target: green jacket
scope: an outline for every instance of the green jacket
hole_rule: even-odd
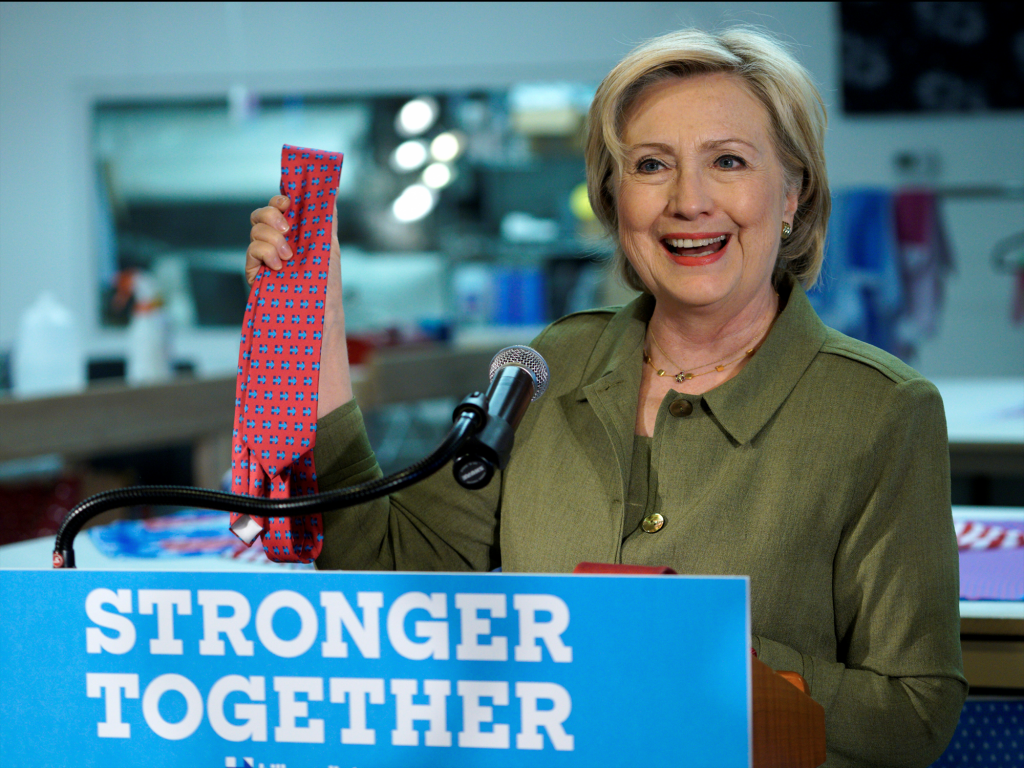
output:
[[[927,766],[940,755],[955,728],[966,692],[959,641],[958,556],[950,509],[948,447],[942,403],[936,388],[902,361],[822,325],[801,288],[789,281],[779,291],[786,305],[762,347],[737,376],[703,395],[667,394],[658,412],[651,452],[651,498],[666,525],[653,535],[624,524],[642,360],[641,347],[655,300],[644,295],[625,307],[577,313],[551,324],[533,344],[551,366],[548,392],[530,407],[517,433],[510,465],[487,489],[471,493],[457,486],[447,468],[417,486],[361,507],[325,515],[325,543],[319,568],[425,570],[571,571],[579,561],[667,565],[685,574],[742,574],[750,577],[753,644],[763,662],[778,670],[795,670],[807,678],[812,696],[825,707],[830,766]],[[322,490],[354,484],[380,475],[354,402],[320,420],[314,457]],[[669,407],[678,398],[693,404],[689,415],[673,416]]]

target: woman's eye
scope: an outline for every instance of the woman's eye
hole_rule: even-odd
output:
[[[732,169],[740,167],[744,164],[742,159],[733,155],[728,155],[720,157],[716,160],[716,164],[719,168],[728,169]]]
[[[658,171],[663,167],[661,162],[654,158],[645,158],[638,163],[637,170],[642,173],[654,173]]]

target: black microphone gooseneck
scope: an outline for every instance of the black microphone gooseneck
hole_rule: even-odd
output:
[[[498,353],[491,365],[492,384],[485,396],[475,391],[458,405],[453,414],[453,426],[438,448],[422,460],[389,476],[346,488],[319,494],[285,499],[263,499],[219,491],[182,486],[139,486],[103,492],[83,500],[66,515],[57,533],[53,555],[53,568],[75,568],[73,540],[85,523],[102,512],[135,504],[180,505],[260,516],[290,517],[327,512],[364,503],[410,486],[434,474],[450,460],[484,453],[486,463],[503,469],[507,463],[514,431],[531,400],[540,397],[547,385],[547,367],[541,356],[529,347],[510,347]],[[511,355],[516,359],[529,357],[522,350],[532,354],[528,361],[535,367],[542,367],[544,377],[531,378],[535,385],[520,381],[522,375],[507,370],[511,366],[522,372],[521,363],[501,362]],[[455,479],[468,488],[483,488],[493,475],[493,468],[483,483],[475,476],[473,485],[462,482],[457,471]]]

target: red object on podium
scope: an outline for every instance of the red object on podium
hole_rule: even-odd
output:
[[[801,675],[791,671],[776,672],[754,656],[751,660],[753,707],[753,768],[816,768],[824,763],[826,759],[825,719],[823,707],[809,696],[807,683]],[[674,575],[675,571],[668,567],[582,562],[573,570],[574,574],[615,574]]]
[[[667,566],[651,566],[581,562],[575,567],[573,574],[607,574],[622,575],[633,574],[656,575],[673,575],[678,573]]]

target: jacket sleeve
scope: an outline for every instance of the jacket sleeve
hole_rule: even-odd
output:
[[[501,477],[499,472],[487,488],[477,491],[465,490],[454,481],[449,465],[410,488],[361,505],[324,513],[324,547],[316,562],[317,569],[459,571],[492,569],[498,565],[497,524]],[[381,477],[382,473],[370,445],[359,406],[352,400],[319,420],[314,457],[320,491],[324,491],[351,486]]]
[[[893,385],[888,401],[877,403],[879,416],[871,445],[863,452],[851,445],[864,494],[849,516],[834,557],[833,586],[837,659],[814,658],[768,638],[754,637],[758,657],[774,669],[797,671],[807,679],[811,694],[825,709],[830,766],[928,766],[941,755],[953,734],[968,688],[963,674],[959,632],[959,561],[950,508],[948,440],[940,395],[930,382],[917,378]]]

